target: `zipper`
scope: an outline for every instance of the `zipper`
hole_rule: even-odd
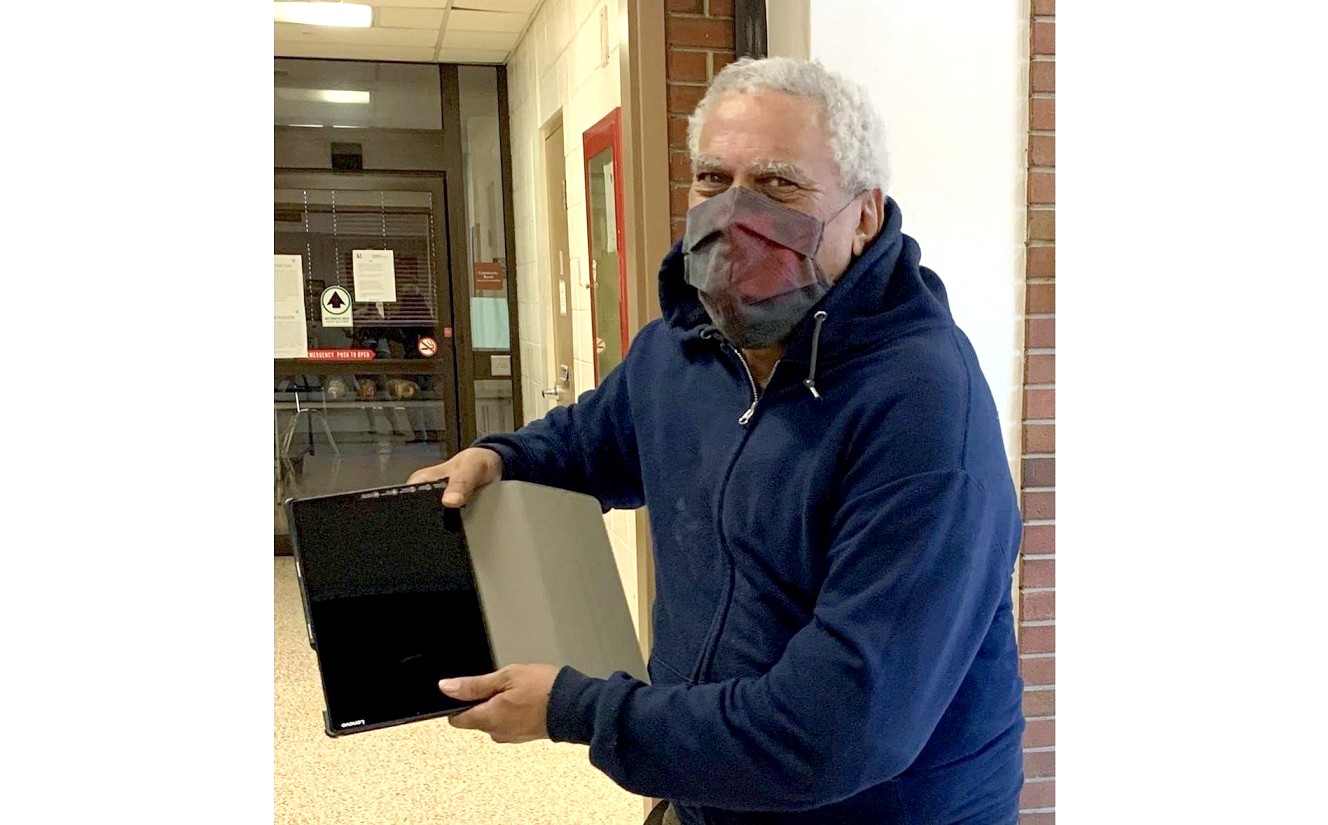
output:
[[[738,419],[738,423],[744,427],[749,423],[755,412],[757,404],[760,398],[760,393],[752,371],[741,351],[731,344],[713,329],[706,329],[701,334],[702,339],[713,340],[720,344],[721,349],[726,349],[732,352],[737,358],[743,369],[752,393],[752,402]],[[772,368],[772,378],[774,370]]]
[[[748,380],[752,393],[752,403],[738,419],[738,423],[745,427],[750,421],[753,416],[760,398],[759,391],[753,374],[741,351],[731,345],[725,344],[737,357],[741,364]]]

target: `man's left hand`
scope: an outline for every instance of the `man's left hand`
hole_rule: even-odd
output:
[[[498,743],[519,743],[548,738],[547,721],[548,702],[554,682],[561,668],[555,665],[539,664],[507,665],[495,672],[480,676],[446,679],[439,682],[439,688],[447,696],[465,701],[487,700],[482,704],[450,717],[451,724],[457,728],[479,730],[489,734]]]

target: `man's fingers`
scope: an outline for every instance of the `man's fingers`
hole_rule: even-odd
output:
[[[501,478],[501,460],[496,452],[482,448],[469,448],[458,453],[448,460],[437,465],[417,470],[409,476],[408,483],[417,484],[447,480],[447,485],[442,497],[443,506],[457,508],[464,506],[476,489]]]
[[[445,507],[459,508],[465,505],[473,489],[473,483],[466,479],[460,478],[449,478],[441,501]]]
[[[473,677],[463,677],[440,680],[438,687],[443,693],[453,698],[465,701],[485,700],[500,692],[505,685],[506,677],[501,671]]]
[[[413,472],[407,480],[406,484],[416,484],[429,483],[437,481],[447,477],[449,470],[448,464],[444,463],[438,465],[422,468]]]
[[[494,721],[492,712],[489,706],[491,704],[487,702],[463,712],[451,715],[448,720],[452,726],[459,729],[487,731],[492,727]]]
[[[468,472],[451,460],[437,465],[417,470],[408,477],[407,484],[417,484],[430,483],[446,479],[447,483],[442,499],[444,506],[458,509],[466,504],[475,485]]]
[[[454,728],[480,731],[488,734],[495,743],[504,744],[512,744],[529,741],[530,737],[515,737],[508,734],[495,732],[500,723],[501,712],[496,706],[496,701],[489,701],[470,709],[448,717],[450,723]]]

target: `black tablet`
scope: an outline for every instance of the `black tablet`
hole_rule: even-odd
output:
[[[451,714],[475,704],[456,701],[442,694],[436,685],[441,678],[488,673],[496,668],[459,513],[442,507],[440,499],[445,482],[407,485],[288,500],[286,507],[310,641],[316,652],[325,700],[326,733],[336,736]]]

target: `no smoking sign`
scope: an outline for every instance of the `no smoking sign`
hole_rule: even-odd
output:
[[[438,352],[438,344],[435,338],[426,336],[419,339],[417,345],[417,349],[421,356],[426,357],[432,357]]]

